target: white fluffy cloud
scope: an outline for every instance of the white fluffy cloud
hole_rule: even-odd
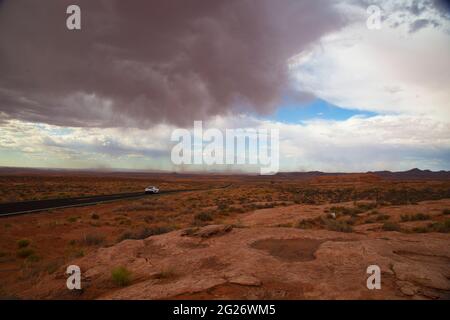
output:
[[[404,7],[395,7],[396,2],[386,1],[378,1],[383,11],[382,29],[378,30],[369,30],[366,26],[367,14],[364,7],[344,6],[342,8],[354,22],[338,32],[324,37],[318,42],[291,60],[291,71],[299,90],[310,91],[318,97],[342,107],[371,111],[383,114],[399,114],[420,115],[440,119],[449,119],[450,113],[450,58],[450,43],[449,38],[450,26],[448,18],[440,16],[438,11],[425,8],[413,9],[412,5]]]
[[[385,115],[367,118],[354,117],[344,121],[313,120],[300,124],[288,124],[245,117],[217,117],[204,124],[204,129],[217,128],[221,130],[228,128],[278,128],[280,133],[280,171],[316,170],[329,171],[405,170],[414,167],[434,169],[450,169],[450,126],[448,122],[413,115]],[[237,166],[176,167],[170,161],[170,151],[174,143],[170,141],[170,133],[176,128],[164,125],[149,130],[131,129],[88,129],[68,128],[46,125],[40,125],[13,120],[5,123],[0,129],[0,152],[5,155],[17,152],[21,153],[19,157],[3,158],[2,165],[24,165],[29,158],[42,165],[48,164],[59,167],[112,167],[142,169],[185,170],[253,170],[245,166]]]
[[[278,124],[282,133],[282,167],[288,171],[295,170],[349,171],[392,170],[406,170],[414,167],[427,168],[436,170],[444,168],[448,169],[448,161],[450,157],[450,126],[447,122],[437,121],[431,118],[426,118],[419,116],[408,116],[386,115],[368,118],[354,117],[344,121],[337,121],[313,120],[301,125],[294,125]]]
[[[12,166],[32,166],[73,168],[74,167],[86,168],[104,167],[121,168],[160,169],[165,170],[170,169],[167,153],[171,128],[166,125],[158,125],[148,130],[133,128],[90,128],[66,127],[37,123],[26,122],[18,120],[5,120],[0,127],[0,152],[2,156],[1,165]]]

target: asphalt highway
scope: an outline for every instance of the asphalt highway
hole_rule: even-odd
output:
[[[157,194],[146,194],[143,192],[125,193],[94,196],[88,196],[69,198],[53,199],[39,200],[4,203],[0,203],[0,217],[16,215],[42,211],[53,209],[71,207],[92,205],[102,203],[126,199],[136,199],[144,197],[152,197],[165,194],[185,192],[212,190],[210,189],[184,189],[182,190],[173,190],[161,191]],[[226,188],[227,186],[220,188]]]

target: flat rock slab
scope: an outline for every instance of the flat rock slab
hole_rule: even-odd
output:
[[[307,239],[301,238],[299,239],[269,239],[261,240],[254,242],[251,246],[254,248],[268,252],[271,255],[281,259],[285,261],[310,261],[315,259],[314,254],[320,245],[323,241],[315,239]]]
[[[144,240],[125,240],[113,246],[96,250],[84,257],[66,262],[80,266],[82,273],[82,287],[84,291],[76,299],[190,299],[200,297],[218,299],[401,299],[450,299],[450,235],[437,233],[413,234],[380,231],[369,234],[343,233],[324,230],[304,230],[295,228],[275,227],[231,228],[225,224],[198,228],[196,236],[181,236],[185,231],[181,230],[150,237]],[[51,275],[44,275],[24,294],[24,298],[43,299],[75,299],[66,287],[65,267]],[[128,287],[119,287],[111,280],[111,271],[118,266],[125,266],[133,276]],[[381,268],[381,290],[369,290],[366,285],[367,277],[367,267],[374,264]],[[173,275],[162,280],[153,278],[155,274]]]

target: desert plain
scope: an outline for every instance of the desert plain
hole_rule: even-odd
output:
[[[281,174],[273,176],[112,172],[111,173],[58,171],[31,172],[19,170],[0,174],[0,203],[141,191],[148,185],[157,185],[163,190],[198,190],[146,196],[87,206],[57,209],[0,218],[0,299],[450,299],[450,179],[418,178],[413,174],[394,177],[371,173],[338,175],[314,174]],[[66,267],[77,264],[81,270],[81,290],[68,290],[66,286]],[[369,290],[367,286],[367,268],[375,264],[381,269],[381,289]]]

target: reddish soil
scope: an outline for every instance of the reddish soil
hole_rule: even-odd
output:
[[[22,173],[3,177],[3,184],[15,184],[14,194],[7,190],[9,197],[19,199],[33,189],[35,197],[46,198],[57,180],[59,189],[63,182],[86,186],[88,192],[120,190],[122,180],[137,188],[151,184],[163,185],[168,188],[232,185],[227,189],[164,195],[137,200],[127,200],[84,207],[62,209],[0,219],[0,298],[65,299],[165,299],[169,298],[266,299],[449,299],[449,285],[450,237],[449,233],[450,181],[396,181],[375,179],[370,175],[347,176],[342,182],[335,177],[310,180],[280,177],[228,176],[201,176],[163,175],[142,177],[69,175],[29,177]],[[70,292],[65,286],[65,268],[71,264],[79,264],[83,273],[83,292]],[[382,271],[382,290],[371,291],[366,288],[366,267],[371,264],[378,264]],[[128,269],[131,275],[130,283],[125,287],[117,286],[110,273],[119,265]],[[21,188],[16,182],[22,179],[24,184]],[[73,197],[76,191],[68,191]]]

